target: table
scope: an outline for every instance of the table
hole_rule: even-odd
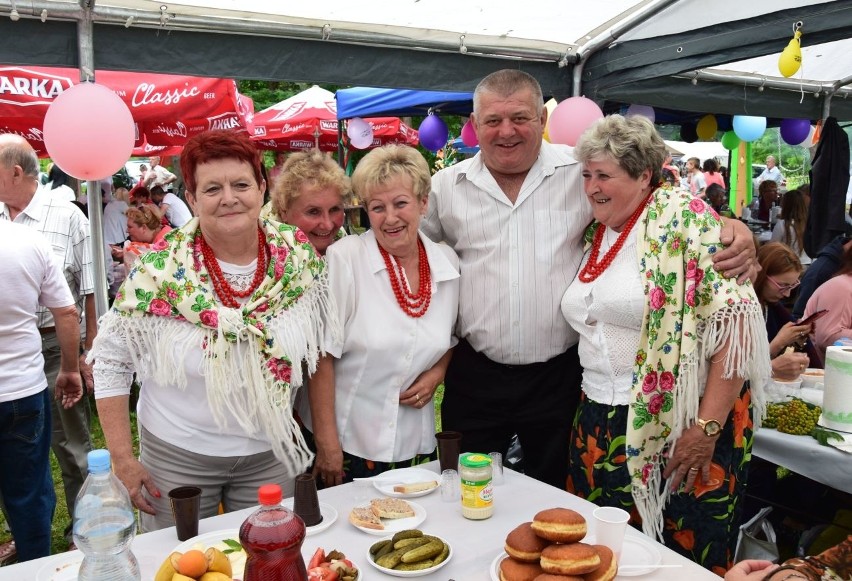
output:
[[[439,491],[411,500],[426,508],[427,518],[419,528],[443,538],[453,547],[453,557],[446,566],[432,574],[419,578],[425,581],[490,581],[489,565],[502,550],[505,537],[517,525],[529,520],[540,510],[558,506],[574,509],[586,517],[593,533],[592,512],[596,505],[507,468],[504,483],[494,487],[495,512],[492,518],[481,521],[472,521],[462,517],[460,504],[443,502]],[[390,581],[397,578],[382,574],[365,561],[368,547],[382,537],[366,534],[354,528],[347,520],[348,511],[360,501],[355,500],[359,492],[366,492],[372,497],[380,494],[370,486],[368,491],[365,485],[347,484],[319,492],[320,501],[331,504],[338,510],[339,518],[329,529],[306,538],[302,550],[306,562],[318,547],[341,550],[361,568],[363,581]],[[173,527],[136,536],[132,548],[141,568],[143,581],[150,581],[164,558],[179,544]],[[719,581],[719,577],[661,545],[656,544],[663,556],[663,564],[676,567],[658,569],[645,575],[641,579],[695,581],[703,579]],[[16,565],[0,568],[0,581],[35,580],[37,571],[47,564],[56,563],[71,554],[60,554]],[[199,534],[228,529],[236,529],[254,509],[240,511],[205,519],[199,523]],[[435,472],[439,480],[437,461],[422,466]],[[649,538],[628,526],[627,535]]]
[[[852,494],[852,456],[831,446],[822,446],[812,436],[801,436],[782,433],[774,429],[762,428],[755,433],[752,454],[756,456],[831,487]]]

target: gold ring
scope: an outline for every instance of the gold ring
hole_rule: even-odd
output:
[[[415,397],[418,402],[420,401],[420,395],[418,392]]]
[[[689,472],[697,472],[699,469],[696,467],[691,467],[690,469],[689,467]]]

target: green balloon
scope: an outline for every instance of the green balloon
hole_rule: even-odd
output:
[[[733,150],[737,148],[740,144],[740,140],[733,130],[729,130],[723,134],[721,139],[721,143],[725,149],[729,150]]]

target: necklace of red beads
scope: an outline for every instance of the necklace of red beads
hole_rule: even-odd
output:
[[[262,229],[258,226],[258,246],[257,267],[251,283],[247,289],[240,291],[234,289],[226,279],[221,269],[213,251],[199,231],[196,237],[203,257],[204,263],[210,275],[212,284],[216,293],[223,305],[233,308],[239,308],[240,305],[236,298],[246,298],[253,294],[259,287],[265,276],[268,265],[268,256],[265,236]]]
[[[625,242],[631,231],[646,207],[650,202],[653,196],[649,194],[645,201],[637,207],[626,223],[615,242],[602,258],[598,260],[601,246],[606,228],[605,224],[599,224],[594,236],[589,259],[579,273],[579,280],[585,283],[593,282],[609,267]]]
[[[402,268],[395,256],[392,261],[389,254],[379,245],[379,249],[386,266],[393,292],[400,307],[409,317],[416,318],[422,317],[428,310],[431,299],[431,274],[423,243],[418,238],[418,257],[419,287],[417,293],[410,292],[403,278]]]

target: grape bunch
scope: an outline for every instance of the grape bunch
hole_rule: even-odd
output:
[[[795,398],[790,401],[780,403],[770,404],[767,409],[767,414],[763,424],[767,428],[774,428],[781,432],[796,435],[807,435],[813,431],[821,414],[821,408],[800,399]]]

